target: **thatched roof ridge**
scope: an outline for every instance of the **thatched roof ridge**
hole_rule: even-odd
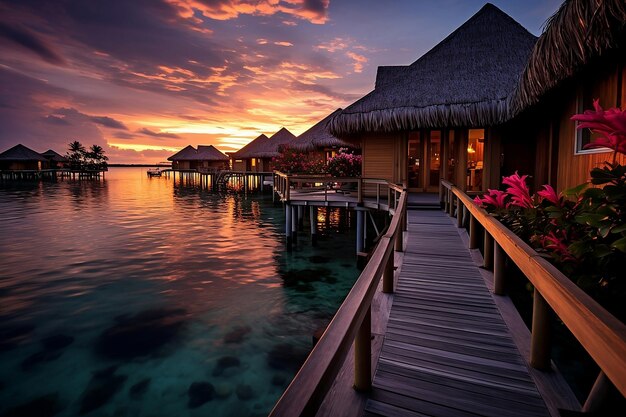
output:
[[[261,143],[269,139],[265,134],[262,134],[247,144],[242,148],[235,152],[231,153],[231,158],[238,159],[253,157],[251,156],[247,156],[254,152],[255,148],[260,147]]]
[[[574,75],[581,66],[615,48],[626,47],[626,2],[622,0],[569,0],[564,2],[554,15],[546,23],[545,30],[535,45],[512,100],[512,110],[518,112],[539,101],[540,97],[562,81]]]
[[[229,161],[229,157],[220,151],[212,145],[198,145],[197,154],[197,158],[195,159],[206,161]]]
[[[198,161],[228,161],[228,157],[212,145],[199,145],[197,150],[192,145],[188,145],[175,154],[167,158],[170,161],[193,160]]]
[[[268,138],[263,135],[260,136],[251,142],[232,156],[236,159],[259,158],[271,158],[279,155],[279,147],[287,144],[291,145],[296,140],[296,136],[291,133],[290,131],[283,127],[277,132],[275,134]]]
[[[311,151],[317,148],[336,147],[354,147],[354,145],[338,138],[330,133],[328,126],[328,122],[334,117],[340,113],[342,109],[337,109],[303,133],[298,136],[297,140],[289,145],[294,149],[305,152]]]
[[[19,144],[1,153],[0,154],[0,161],[40,161],[44,162],[48,160],[42,156],[42,155],[31,149],[21,144]]]
[[[173,155],[167,158],[167,160],[171,161],[190,160],[192,159],[196,152],[196,150],[192,145],[188,145]]]
[[[489,126],[507,120],[509,96],[516,86],[536,38],[512,18],[492,4],[486,4],[483,8],[437,45],[408,67],[380,67],[375,90],[351,105],[330,121],[330,131],[338,136],[365,131],[377,131],[388,132],[421,128]]]
[[[45,152],[41,153],[42,156],[48,160],[56,162],[67,162],[68,160],[67,158],[61,155],[55,151],[51,149],[50,149]]]

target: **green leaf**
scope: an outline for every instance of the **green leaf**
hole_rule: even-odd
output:
[[[603,214],[585,213],[575,217],[577,223],[581,224],[585,224],[596,227],[600,227],[603,220],[607,219],[607,216]]]
[[[611,232],[615,234],[620,233],[626,231],[626,223],[623,224],[615,227],[614,227]]]
[[[604,244],[598,244],[600,245],[595,245],[594,248],[593,252],[596,257],[601,258],[607,256],[611,254],[611,250],[609,246]],[[615,241],[614,244],[616,243]]]
[[[602,238],[606,238],[609,234],[611,230],[612,225],[610,223],[609,225],[605,225],[601,226],[598,230],[598,232]]]
[[[612,247],[624,253],[626,253],[626,237],[624,237],[612,243],[611,247]]]
[[[604,191],[600,188],[590,187],[592,188],[587,188],[583,194],[583,196],[584,196],[588,198],[604,198]]]
[[[563,193],[564,196],[577,196],[589,185],[586,183],[582,183],[577,186],[564,190]]]
[[[586,242],[582,241],[578,241],[573,243],[568,246],[568,250],[574,255],[578,257],[582,257],[585,253],[589,252],[590,248],[590,247]]]

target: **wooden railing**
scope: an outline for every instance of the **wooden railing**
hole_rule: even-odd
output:
[[[386,180],[381,179],[354,177],[333,177],[322,175],[286,174],[275,170],[274,175],[274,191],[280,196],[283,201],[289,202],[292,196],[291,194],[292,190],[297,190],[302,191],[307,189],[315,189],[314,184],[321,184],[320,191],[323,191],[324,197],[324,201],[328,201],[328,193],[336,191],[335,184],[356,184],[356,195],[358,203],[364,203],[365,187],[369,186],[373,190],[375,187],[375,204],[380,205],[384,201],[388,202],[389,207],[394,209],[400,195],[404,190],[403,186],[391,183]]]
[[[469,245],[471,249],[478,247],[479,224],[484,230],[484,266],[494,270],[494,293],[503,295],[505,284],[504,264],[505,256],[511,259],[534,286],[534,299],[531,335],[531,366],[540,369],[550,369],[550,316],[552,311],[556,314],[602,370],[582,410],[588,411],[607,382],[607,377],[622,395],[626,396],[626,326],[602,307],[567,277],[502,224],[477,205],[462,191],[447,181],[442,181],[444,207],[452,217],[456,209],[457,223],[460,227],[469,220]]]
[[[355,378],[354,387],[358,390],[368,390],[371,386],[371,304],[381,276],[383,280],[383,292],[393,292],[394,249],[401,251],[402,247],[407,201],[407,192],[400,187],[395,213],[387,231],[380,239],[369,261],[324,333],[291,383],[275,406],[270,415],[274,417],[313,416],[317,411],[343,364],[353,342],[355,346]],[[307,176],[290,177],[279,173],[274,179],[283,182],[282,190],[288,198],[290,181],[314,178]],[[389,183],[389,189],[398,190],[399,186]],[[349,179],[332,179],[344,183]],[[361,187],[363,179],[357,179]]]

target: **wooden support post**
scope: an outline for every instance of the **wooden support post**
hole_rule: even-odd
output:
[[[469,249],[476,249],[478,246],[478,222],[476,218],[472,215],[470,213],[470,218],[469,239]]]
[[[364,232],[364,212],[358,208],[357,208],[356,212],[357,216],[357,227],[356,246],[356,250],[357,254],[363,252]]]
[[[504,278],[505,270],[505,253],[501,246],[496,242],[494,242],[493,248],[494,256],[494,294],[499,295],[505,295],[505,276]]]
[[[463,211],[464,206],[459,198],[458,200],[457,198],[457,213],[456,211],[457,227],[462,229],[463,225],[463,217],[464,209]]]
[[[395,235],[394,250],[398,252],[403,252],[403,230],[401,226],[397,231]],[[402,213],[400,213],[396,212],[396,215],[402,215]],[[403,220],[400,220],[400,225],[402,221]]]
[[[285,228],[286,240],[287,250],[290,251],[292,250],[292,223],[291,219],[292,209],[290,205],[286,203],[285,208]]]
[[[298,225],[298,206],[292,205],[292,214],[291,218],[292,228],[292,240],[294,245],[297,245]]]
[[[309,206],[310,216],[310,222],[311,240],[312,246],[316,246],[317,244],[317,210],[315,206]]]
[[[486,229],[484,231],[484,237],[483,260],[483,267],[490,270],[493,266],[494,246],[494,239]]]
[[[604,372],[600,371],[598,376],[582,408],[582,413],[594,413],[602,410],[603,406],[605,406],[607,398],[611,392],[614,389],[612,384]]]
[[[366,313],[362,323],[357,332],[354,344],[355,348],[355,371],[354,388],[358,391],[367,391],[371,389],[371,306]]]
[[[451,218],[454,214],[454,201],[455,197],[451,190],[448,190],[448,198],[449,200],[448,213]]]
[[[550,327],[551,309],[539,291],[535,287],[534,294],[532,324],[530,363],[532,367],[542,370],[549,370],[551,360],[550,356],[551,342],[551,325]]]
[[[357,203],[360,204],[363,202],[363,183],[362,178],[359,178],[358,180],[357,199],[358,199]]]
[[[385,265],[385,268],[383,274],[383,290],[382,288],[383,293],[394,293],[394,253],[392,250]]]
[[[301,231],[304,229],[304,207],[302,206],[298,206],[298,230]]]

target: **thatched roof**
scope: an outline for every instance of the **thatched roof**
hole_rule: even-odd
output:
[[[556,13],[547,21],[545,30],[535,45],[512,101],[512,109],[517,112],[537,102],[542,95],[562,81],[574,75],[580,67],[610,50],[626,46],[626,2],[622,0],[570,0],[564,2]]]
[[[187,146],[175,154],[167,158],[170,161],[192,160],[199,161],[229,161],[228,157],[212,145],[199,145],[197,149],[190,145]]]
[[[42,155],[27,147],[21,144],[19,144],[1,153],[0,154],[0,161],[47,161]]]
[[[41,155],[45,158],[50,161],[59,162],[67,162],[68,160],[67,158],[61,155],[55,151],[51,149],[50,149],[45,152],[41,153]]]
[[[284,127],[267,139],[266,135],[261,135],[241,149],[233,154],[233,158],[237,159],[260,158],[271,158],[279,155],[279,146],[288,144],[291,145],[297,138]]]
[[[515,86],[537,39],[518,23],[495,6],[488,4],[441,42],[408,67],[379,67],[375,90],[345,109],[330,122],[330,131],[338,136],[365,131],[377,131],[386,132],[424,128],[453,127],[476,127],[496,124],[506,120],[508,113],[508,98]]]
[[[311,151],[317,148],[340,147],[354,147],[355,145],[338,138],[331,133],[328,126],[328,122],[334,117],[340,113],[342,109],[338,109],[323,119],[303,133],[290,146],[297,150],[306,152]]]

